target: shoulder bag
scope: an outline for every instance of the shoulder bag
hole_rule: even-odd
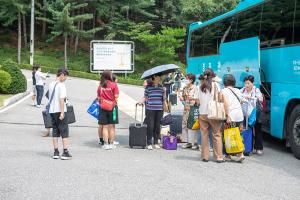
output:
[[[219,120],[221,121],[226,120],[226,116],[225,112],[224,103],[219,101],[217,89],[215,83],[213,85],[212,91],[213,89],[213,100],[209,101],[208,106],[208,116],[206,116],[210,119]]]

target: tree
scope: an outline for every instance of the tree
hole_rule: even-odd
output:
[[[25,14],[28,7],[28,5],[26,1],[25,2],[21,0],[1,0],[0,3],[0,14],[1,18],[0,18],[3,23],[4,26],[8,26],[12,24],[16,19],[18,22],[18,64],[22,63],[21,62],[21,50],[22,44],[21,46],[22,38],[21,32],[22,28],[21,24],[22,22],[22,15],[24,15]]]
[[[67,68],[67,53],[68,41],[68,37],[72,35],[79,35],[83,37],[88,37],[92,36],[95,32],[99,30],[99,28],[97,28],[89,30],[81,30],[76,27],[75,23],[78,22],[83,22],[85,21],[93,18],[92,14],[80,14],[72,16],[71,17],[70,11],[74,10],[75,9],[83,8],[87,6],[87,3],[85,3],[79,4],[75,2],[73,3],[67,3],[63,0],[57,0],[51,4],[48,5],[48,11],[52,14],[52,18],[38,18],[45,21],[46,21],[52,26],[50,27],[52,36],[48,41],[52,41],[53,39],[57,37],[62,36],[64,37],[64,67]]]
[[[170,63],[174,63],[176,59],[176,50],[184,45],[184,37],[186,33],[186,30],[182,28],[177,28],[163,27],[161,31],[155,34],[145,33],[139,35],[138,38],[144,45],[144,51],[137,55],[137,62],[143,62],[144,65],[149,67],[164,64]]]

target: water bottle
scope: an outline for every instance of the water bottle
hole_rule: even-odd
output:
[[[114,107],[113,110],[113,121],[116,121],[117,113],[116,107]]]

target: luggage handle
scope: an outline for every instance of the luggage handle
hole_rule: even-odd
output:
[[[138,123],[137,122],[137,110],[138,106],[141,106],[142,108],[142,113],[140,126],[142,126],[144,115],[144,104],[142,103],[136,103],[135,108],[135,125],[136,127]]]

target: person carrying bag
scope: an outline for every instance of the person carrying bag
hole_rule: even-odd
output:
[[[213,144],[213,150],[214,160],[219,163],[224,162],[223,158],[222,149],[222,138],[221,127],[222,121],[221,121],[224,117],[218,118],[219,114],[222,108],[222,104],[218,104],[220,88],[217,82],[212,81],[216,76],[211,68],[205,70],[203,74],[199,78],[201,82],[199,93],[199,101],[200,105],[199,114],[200,114],[199,118],[201,134],[201,153],[202,161],[207,162],[209,161],[209,135],[210,129],[212,130]],[[212,105],[215,105],[214,109]]]

